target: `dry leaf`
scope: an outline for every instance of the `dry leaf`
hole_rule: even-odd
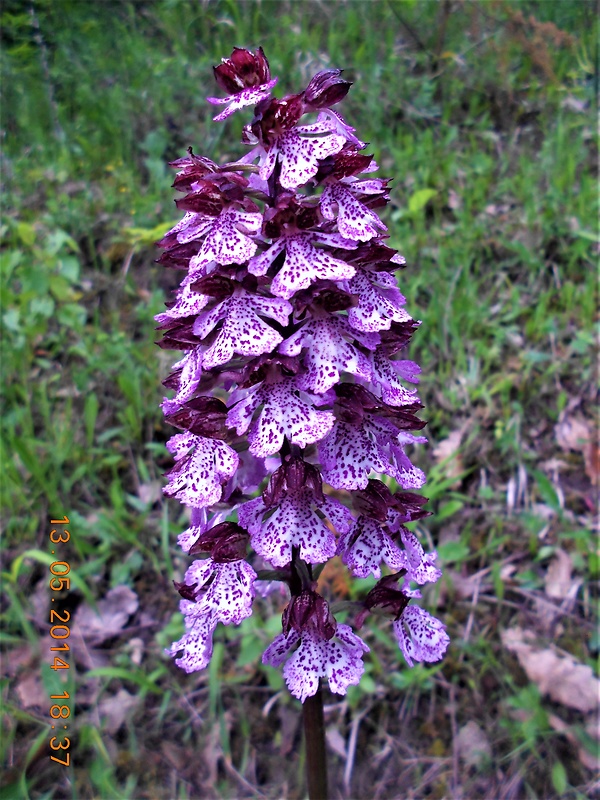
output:
[[[597,707],[600,694],[600,681],[594,677],[591,667],[580,663],[570,655],[561,655],[553,649],[539,649],[532,644],[533,635],[517,627],[502,632],[501,636],[504,646],[515,654],[530,680],[537,685],[543,695],[547,695],[556,702],[585,713],[593,710]]]
[[[337,755],[345,761],[347,758],[346,741],[340,732],[337,727],[331,726],[326,730],[326,739],[328,747]]]
[[[580,417],[569,417],[565,416],[557,425],[555,430],[557,442],[562,450],[571,450],[581,452],[586,443],[590,441],[590,431],[587,422]]]
[[[463,428],[452,432],[448,437],[440,442],[433,451],[433,455],[438,463],[444,462],[443,469],[446,478],[459,478],[464,471],[464,467],[459,451],[463,433]]]
[[[545,590],[547,595],[552,598],[563,599],[568,596],[572,585],[571,577],[571,573],[573,565],[571,558],[564,550],[558,548],[553,559],[548,568],[545,580]]]
[[[48,697],[46,692],[38,675],[34,673],[30,673],[18,682],[16,688],[16,692],[21,702],[22,709],[35,708],[44,708],[48,706]]]
[[[104,718],[103,725],[103,729],[111,735],[115,735],[123,723],[128,713],[136,706],[138,701],[136,697],[123,689],[120,689],[116,695],[103,699],[98,706],[98,710],[100,718]]]
[[[446,567],[444,571],[445,578],[450,580],[458,598],[471,600],[479,593],[487,593],[492,587],[492,583],[488,572],[485,576],[480,572],[474,573],[470,575],[463,575],[458,571]]]
[[[560,447],[566,451],[570,450],[583,453],[586,473],[593,485],[598,485],[600,474],[600,454],[597,437],[592,424],[580,416],[568,416],[564,415],[555,428],[556,440]]]
[[[573,746],[577,749],[579,758],[582,764],[587,768],[594,771],[600,770],[600,751],[598,748],[596,753],[592,753],[586,748],[582,744],[573,731],[571,726],[569,725],[556,714],[549,714],[548,718],[550,723],[555,730],[564,735]],[[585,727],[586,733],[600,744],[600,720],[597,718],[587,723]]]
[[[126,624],[127,620],[138,609],[138,597],[130,588],[124,585],[120,585],[110,590],[104,598],[97,603],[98,613],[86,604],[79,608],[75,620],[74,628],[77,625],[83,638],[88,645],[98,645],[120,633]]]
[[[467,766],[478,766],[491,758],[491,746],[483,730],[475,723],[475,722],[470,721],[459,730],[457,741],[459,756],[464,761]]]
[[[159,500],[162,496],[161,482],[157,481],[150,481],[152,482],[140,484],[138,488],[138,496],[141,501],[147,505],[153,504]]]

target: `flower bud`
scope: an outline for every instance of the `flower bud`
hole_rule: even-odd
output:
[[[192,546],[188,554],[193,555],[200,553],[209,553],[215,563],[227,563],[245,558],[249,536],[245,530],[235,523],[226,521],[217,525],[202,534]]]
[[[293,597],[283,613],[282,618],[283,632],[287,634],[292,628],[301,634],[303,630],[311,627],[316,629],[322,639],[328,640],[334,637],[337,625],[328,604],[323,597],[312,590],[308,589],[303,591],[298,595]]]
[[[224,439],[228,438],[229,430],[226,421],[228,411],[223,401],[215,397],[200,396],[186,402],[178,410],[173,413],[165,415],[165,419],[171,424],[180,429],[189,431],[194,434],[209,438]]]
[[[379,480],[371,479],[368,483],[367,488],[354,494],[353,506],[358,513],[383,523],[387,520],[388,514],[393,501],[393,497],[388,487]]]
[[[234,47],[230,59],[222,59],[221,65],[213,68],[215,78],[218,85],[229,94],[236,94],[244,89],[263,85],[270,80],[270,71],[268,62],[261,47],[254,53],[246,49]]]
[[[378,608],[394,616],[395,619],[399,619],[411,599],[397,588],[398,579],[405,574],[405,570],[402,570],[398,573],[382,578],[371,591],[367,595],[364,602],[366,608],[370,610],[374,608]]]
[[[342,100],[347,94],[352,83],[343,79],[340,77],[343,70],[337,69],[324,70],[316,74],[310,81],[304,92],[304,98],[307,104],[314,108],[326,108],[331,106]]]

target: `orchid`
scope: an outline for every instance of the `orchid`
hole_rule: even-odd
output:
[[[176,204],[186,215],[161,241],[163,265],[185,271],[180,288],[157,321],[163,335],[161,346],[182,353],[164,385],[175,393],[162,402],[166,420],[180,429],[166,444],[175,461],[163,492],[190,508],[190,524],[177,540],[186,554],[196,557],[178,588],[187,631],[168,651],[187,673],[207,667],[217,624],[236,625],[252,613],[252,604],[279,579],[288,589],[282,631],[265,650],[263,662],[280,667],[291,693],[303,702],[316,695],[321,678],[338,695],[359,682],[369,648],[354,631],[372,611],[388,617],[406,663],[439,661],[449,645],[443,623],[415,604],[423,585],[440,579],[435,552],[427,552],[408,524],[427,515],[424,498],[411,492],[422,488],[426,476],[410,459],[408,448],[425,441],[416,387],[420,368],[403,354],[420,323],[411,318],[394,276],[405,260],[385,242],[389,231],[376,212],[389,202],[388,180],[369,177],[378,167],[350,126],[333,108],[351,88],[338,69],[319,72],[302,92],[279,99],[271,95],[276,82],[263,51],[238,48],[214,70],[217,83],[227,96],[208,100],[224,107],[216,121],[253,106],[253,118],[243,131],[242,143],[251,149],[237,161],[219,165],[192,152],[174,162],[176,190],[186,193]],[[335,606],[318,593],[317,569],[337,554],[355,577],[375,576],[376,586],[344,623],[336,621]]]

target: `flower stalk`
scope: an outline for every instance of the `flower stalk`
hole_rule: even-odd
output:
[[[306,769],[309,800],[327,800],[328,796],[327,769],[325,741],[325,730],[322,692],[320,686],[314,695],[307,697],[303,705],[303,717],[306,751]]]
[[[227,97],[207,99],[222,108],[215,121],[252,106],[254,115],[243,131],[242,142],[249,149],[238,161],[221,165],[193,152],[171,164],[177,171],[174,187],[185,196],[175,201],[185,216],[161,241],[163,266],[184,272],[180,288],[157,321],[164,334],[159,346],[182,352],[164,385],[174,393],[161,404],[167,421],[179,430],[166,444],[174,460],[164,492],[189,508],[190,524],[177,541],[194,560],[178,585],[186,631],[168,651],[187,673],[206,668],[211,656],[213,634],[218,624],[238,624],[251,614],[254,600],[283,586],[288,600],[282,616],[282,632],[265,648],[263,663],[281,667],[290,692],[303,703],[310,797],[327,797],[322,682],[341,696],[360,681],[368,646],[355,632],[370,614],[388,615],[406,663],[439,661],[449,644],[443,624],[412,602],[421,597],[419,586],[439,580],[435,551],[427,554],[408,524],[429,514],[418,491],[426,477],[411,461],[406,449],[426,439],[415,433],[426,425],[416,414],[422,407],[415,390],[420,368],[402,356],[419,324],[408,313],[394,273],[405,266],[404,258],[386,244],[387,229],[377,212],[389,203],[388,179],[372,177],[378,165],[334,106],[345,97],[351,85],[336,68],[317,73],[302,92],[279,99],[271,95],[276,84],[263,51],[237,48],[215,68],[216,81]],[[337,555],[355,577],[375,576],[378,583],[343,623],[337,621],[315,578],[318,568]]]

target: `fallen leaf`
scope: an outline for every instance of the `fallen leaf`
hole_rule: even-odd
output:
[[[438,463],[443,463],[443,470],[445,477],[451,479],[455,478],[458,479],[464,471],[464,465],[459,450],[463,434],[463,428],[452,432],[447,438],[438,443],[433,451],[433,455]],[[457,481],[457,486],[460,482],[461,481]]]
[[[128,587],[124,585],[113,587],[104,598],[97,603],[97,612],[87,605],[81,606],[78,610],[73,627],[77,626],[83,638],[88,645],[98,645],[120,633],[126,624],[129,617],[137,610],[139,602],[136,594]]]
[[[120,688],[117,694],[104,699],[99,703],[98,710],[100,718],[104,718],[103,725],[103,729],[110,735],[115,735],[124,722],[128,713],[138,704],[138,699],[125,690]]]
[[[326,739],[328,747],[337,755],[341,758],[345,760],[347,759],[346,741],[340,732],[336,727],[329,727],[326,732]]]
[[[560,654],[554,649],[541,649],[532,644],[533,635],[517,627],[501,632],[502,642],[507,649],[515,654],[530,680],[537,685],[543,695],[548,695],[553,701],[585,713],[589,712],[596,708],[600,694],[600,681],[594,677],[591,667],[580,663],[573,656]]]
[[[556,440],[562,450],[580,452],[584,456],[585,470],[586,474],[594,486],[598,485],[600,476],[600,452],[598,444],[598,437],[593,425],[581,416],[569,416],[564,414],[555,428]]]
[[[467,766],[478,766],[490,759],[492,751],[490,743],[486,736],[484,731],[473,721],[469,721],[466,725],[460,728],[457,739],[458,750],[460,758],[464,761]]]
[[[557,425],[555,429],[556,439],[561,449],[567,451],[569,450],[581,452],[586,443],[590,440],[590,433],[588,425],[585,420],[578,416],[565,416]]]
[[[559,599],[563,599],[568,596],[572,584],[571,577],[571,573],[573,565],[571,558],[564,550],[558,548],[555,553],[555,556],[548,568],[545,580],[545,590],[548,597]]]
[[[46,692],[38,675],[34,673],[30,673],[19,681],[16,687],[16,692],[21,702],[22,709],[35,708],[45,708],[48,704],[48,697]]]
[[[152,482],[140,484],[138,488],[138,497],[144,504],[149,505],[153,504],[159,500],[162,497],[161,482],[157,481],[150,481]]]
[[[585,730],[592,740],[598,742],[595,753],[589,751],[578,738],[575,733],[573,727],[560,718],[557,714],[549,714],[548,718],[551,725],[555,730],[564,735],[571,744],[577,749],[579,758],[582,764],[587,768],[594,771],[600,770],[600,719],[596,718],[586,724]]]

